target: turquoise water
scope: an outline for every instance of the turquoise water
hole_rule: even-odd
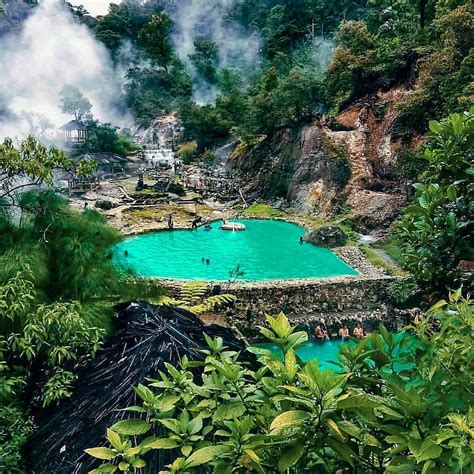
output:
[[[346,344],[351,344],[351,342],[343,342],[340,340],[333,340],[322,342],[316,342],[310,340],[306,342],[296,350],[297,355],[305,362],[312,360],[317,360],[321,369],[330,369],[335,371],[339,368],[332,363],[338,361],[338,355],[341,345]],[[277,345],[270,343],[258,343],[253,345],[253,346],[271,350],[276,355],[282,357],[282,351]]]
[[[239,265],[244,274],[240,279],[250,281],[328,277],[344,275],[357,275],[356,271],[349,266],[328,249],[320,248],[308,243],[300,244],[299,240],[305,230],[294,224],[282,221],[242,219],[232,221],[244,223],[248,230],[237,232],[219,230],[219,223],[212,223],[212,231],[205,231],[203,227],[195,231],[185,230],[162,231],[131,237],[118,245],[115,252],[116,260],[141,276],[180,279],[225,281],[229,279],[229,273]],[[209,259],[210,263],[206,264],[202,259]]]
[[[351,344],[355,346],[357,342],[354,340],[345,341],[337,340],[332,340],[321,342],[312,340],[308,340],[299,347],[296,351],[297,355],[305,362],[312,360],[317,360],[321,369],[329,369],[337,372],[341,369],[333,363],[338,361],[338,353],[343,345]],[[400,349],[392,352],[393,370],[396,373],[411,369],[415,366],[414,362],[406,362],[406,358],[416,350],[419,345],[417,338],[403,331],[393,334],[394,342],[402,343],[396,346]],[[283,358],[283,354],[280,348],[276,344],[270,343],[257,343],[252,346],[270,350],[278,357]],[[390,372],[388,368],[383,370]]]

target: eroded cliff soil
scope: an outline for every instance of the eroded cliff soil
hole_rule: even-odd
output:
[[[232,165],[241,171],[244,183],[244,191],[250,196],[284,200],[288,205],[309,213],[329,216],[345,205],[349,207],[356,222],[361,227],[369,230],[387,226],[396,216],[406,201],[406,189],[396,176],[397,152],[401,146],[392,136],[392,130],[396,115],[396,104],[409,93],[403,86],[376,95],[351,106],[329,123],[320,118],[299,127],[281,129],[270,137],[266,137],[254,146],[238,147],[233,157]]]

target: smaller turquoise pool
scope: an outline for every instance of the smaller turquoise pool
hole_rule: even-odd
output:
[[[339,350],[343,344],[350,344],[353,342],[344,342],[340,340],[333,340],[322,342],[318,342],[309,340],[297,349],[296,352],[303,362],[305,362],[316,359],[321,369],[329,369],[337,371],[337,366],[332,362],[337,362]],[[277,356],[282,357],[283,355],[281,350],[277,345],[270,343],[257,343],[252,346],[270,350]]]
[[[316,359],[321,369],[329,369],[337,372],[341,369],[334,363],[338,361],[338,355],[342,346],[358,344],[355,340],[343,341],[336,339],[322,342],[311,340],[305,342],[295,351],[304,363],[305,362]],[[395,342],[399,342],[398,349],[392,353],[393,361],[392,369],[397,373],[414,367],[414,362],[406,362],[408,355],[413,354],[419,345],[419,341],[413,336],[403,331],[393,334]],[[267,349],[277,356],[283,359],[283,354],[280,348],[276,344],[263,342],[254,344],[252,346]]]
[[[318,247],[308,243],[300,244],[299,239],[306,232],[301,227],[284,221],[247,219],[232,221],[244,223],[247,230],[234,232],[220,230],[217,222],[212,224],[212,230],[206,232],[202,227],[194,231],[188,230],[160,231],[128,238],[116,247],[115,258],[121,265],[144,277],[152,277],[191,280],[224,281],[229,280],[229,273],[239,265],[244,274],[239,280],[250,281],[258,281],[331,277],[346,275],[358,275],[356,271],[335,255],[331,250]]]

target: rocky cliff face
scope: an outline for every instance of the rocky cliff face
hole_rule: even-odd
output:
[[[251,147],[238,147],[233,156],[233,166],[240,170],[245,184],[245,191],[250,195],[285,199],[289,205],[306,212],[328,217],[344,204],[350,206],[354,219],[362,228],[371,229],[387,226],[395,217],[407,199],[394,174],[397,161],[397,151],[401,145],[392,139],[392,130],[396,114],[396,104],[409,93],[405,88],[400,87],[376,95],[351,106],[330,123],[320,120],[295,128],[282,129]]]

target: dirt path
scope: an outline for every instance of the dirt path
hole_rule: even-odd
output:
[[[374,246],[370,247],[375,250],[385,261],[392,265],[396,267],[397,269],[402,270],[398,262],[391,257],[390,256],[384,249],[377,247],[372,247]]]

